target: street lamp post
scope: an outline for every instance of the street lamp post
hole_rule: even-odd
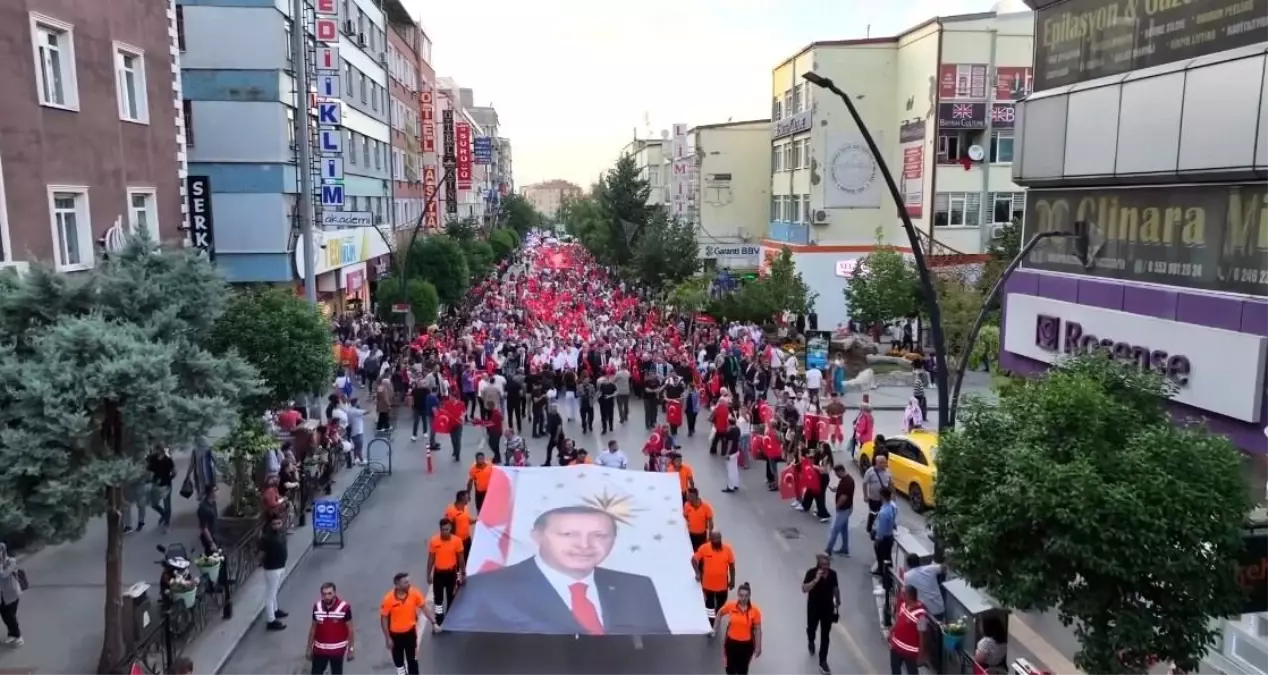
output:
[[[834,93],[842,100],[867,144],[888,187],[907,235],[920,279],[922,291],[925,297],[925,307],[930,319],[936,366],[934,374],[937,391],[939,418],[938,431],[950,428],[949,409],[949,399],[945,342],[942,326],[940,307],[929,268],[928,269],[917,232],[905,208],[902,195],[889,169],[880,149],[849,96],[834,84],[832,80],[811,71],[801,76],[810,83]]]
[[[983,299],[982,308],[975,320],[966,338],[960,361],[957,365],[949,411],[946,416],[947,428],[953,427],[956,419],[961,386],[978,335],[992,304],[1004,286],[1007,280],[1040,241],[1051,238],[1076,238],[1076,253],[1079,258],[1086,258],[1087,224],[1081,221],[1075,223],[1073,232],[1063,231],[1051,231],[1038,233],[1028,241],[1018,254],[1005,268],[989,292]]]
[[[427,212],[439,193],[439,187],[447,181],[450,174],[456,167],[456,162],[448,161],[443,163],[444,171],[438,182],[435,190],[426,198],[421,213],[415,223],[407,246],[403,249],[399,246],[394,244],[382,230],[377,227],[374,227],[390,250],[395,252],[393,263],[396,267],[401,280],[400,285],[403,298],[406,290],[405,264],[419,233],[426,221]]]

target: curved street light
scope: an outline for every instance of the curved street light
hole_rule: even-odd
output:
[[[830,80],[811,71],[801,76],[810,83],[834,93],[842,100],[862,135],[887,185],[908,238],[919,276],[926,310],[930,320],[935,362],[934,380],[936,385],[939,416],[939,432],[951,427],[947,370],[947,360],[940,308],[930,271],[927,266],[917,232],[907,212],[902,195],[877,144],[850,97]]]

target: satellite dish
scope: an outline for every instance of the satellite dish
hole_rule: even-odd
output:
[[[982,161],[985,155],[984,149],[978,145],[973,145],[968,148],[968,157],[973,161]]]

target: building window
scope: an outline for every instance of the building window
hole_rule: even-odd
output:
[[[148,111],[145,80],[144,55],[141,50],[116,42],[114,46],[116,76],[120,118],[125,121],[148,124]]]
[[[359,73],[360,83],[360,98],[363,103],[369,99],[368,89],[370,81],[368,77],[363,73]]]
[[[370,86],[371,92],[370,103],[373,111],[379,111],[379,92],[377,83],[371,82]]]
[[[0,262],[13,262],[12,258],[7,207],[7,199],[3,175],[3,166],[0,162]]]
[[[1026,193],[1022,192],[991,193],[992,213],[992,223],[1009,223],[1015,220],[1020,220],[1024,217]]]
[[[345,140],[345,148],[350,149],[347,153],[348,157],[348,161],[350,165],[357,165],[357,134],[349,130]]]
[[[812,211],[810,203],[810,195],[805,193],[802,197],[803,218],[802,216],[802,221],[808,224],[813,222],[812,217]]]
[[[977,226],[979,222],[981,206],[981,193],[971,193],[939,193],[935,196],[934,213],[934,226]]]
[[[770,220],[774,222],[778,221],[780,212],[779,197],[774,195],[771,197],[770,208]]]
[[[801,195],[792,195],[790,202],[790,221],[793,222],[799,223],[803,222],[802,219]]]
[[[55,243],[55,263],[58,271],[69,271],[86,269],[91,266],[93,261],[92,236],[88,198],[88,188],[79,186],[49,186],[48,191],[52,235]]]
[[[783,146],[784,150],[784,169],[790,171],[796,168],[793,156],[793,147],[796,142],[789,142]]]
[[[648,182],[650,187],[659,187],[661,179],[660,174],[660,167],[656,166],[648,166]]]
[[[772,172],[781,172],[783,169],[783,145],[775,145],[772,149]]]
[[[179,52],[186,52],[185,24],[183,6],[178,4],[175,9],[175,17]]]
[[[944,134],[938,136],[937,155],[937,161],[944,164],[958,162],[965,154],[969,145],[965,140],[964,136],[960,134]]]
[[[783,110],[782,105],[782,101],[778,96],[773,98],[772,116],[772,120],[775,121],[782,119],[782,114]]]
[[[806,111],[811,110],[812,100],[812,96],[811,94],[813,87],[807,86],[803,86],[802,91],[802,109]]]
[[[991,152],[991,163],[1007,164],[1013,162],[1014,142],[1014,131],[996,131],[992,133]]]
[[[42,105],[76,111],[79,109],[73,37],[73,27],[69,24],[41,15],[32,14],[30,18],[34,60],[37,74],[37,87],[39,100]]]
[[[783,104],[785,113],[790,116],[793,114],[793,94],[791,88],[784,93],[784,102]]]
[[[796,84],[793,89],[793,115],[803,111],[803,100],[802,98],[803,84]]]
[[[158,239],[158,221],[156,201],[156,193],[154,188],[128,188],[127,196],[129,203],[129,232],[136,234],[143,226],[152,238]]]
[[[802,159],[802,142],[799,140],[794,140],[789,145],[791,152],[791,156],[790,169],[798,169],[803,168]]]
[[[370,139],[367,137],[362,137],[362,157],[364,164],[368,169],[370,165]]]
[[[182,102],[182,114],[184,119],[185,141],[186,147],[195,147],[194,120],[192,101],[185,98]],[[293,135],[293,126],[287,126],[292,129]]]
[[[376,141],[373,149],[375,170],[382,170],[382,158],[383,144]]]

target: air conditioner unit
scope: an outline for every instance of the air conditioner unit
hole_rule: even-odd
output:
[[[365,47],[367,44],[367,42],[365,34],[357,34],[358,47]]]
[[[991,239],[999,239],[1003,237],[1006,225],[1004,224],[993,224],[991,227]]]
[[[379,52],[379,59],[380,64],[387,65],[388,61],[388,57],[386,52]]]
[[[344,25],[344,32],[349,35],[355,34],[355,26],[353,20],[345,20]]]
[[[820,225],[828,223],[828,214],[823,210],[818,210],[814,212],[814,216],[813,220],[814,224]]]

